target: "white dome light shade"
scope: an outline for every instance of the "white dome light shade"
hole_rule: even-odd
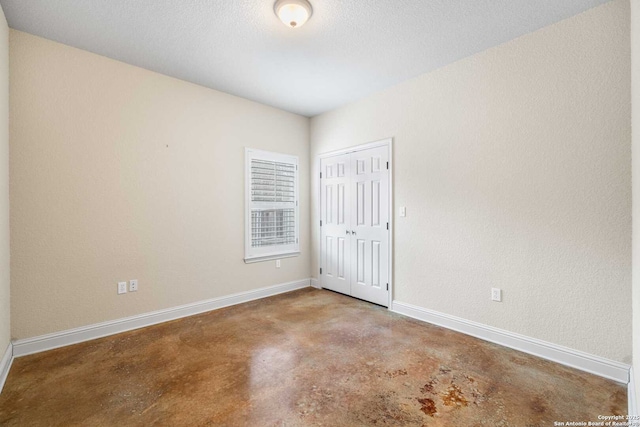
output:
[[[309,19],[312,14],[312,8],[310,3],[305,0],[277,0],[274,6],[275,13],[284,24],[292,28],[296,28],[301,26]]]

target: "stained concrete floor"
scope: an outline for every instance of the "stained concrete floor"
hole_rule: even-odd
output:
[[[400,316],[380,307],[330,292],[310,288],[105,338],[15,359],[0,399],[0,426],[283,426],[553,426],[555,421],[597,421],[598,415],[626,414],[626,389],[620,384],[458,333]]]

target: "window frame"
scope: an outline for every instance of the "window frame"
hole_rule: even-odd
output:
[[[298,156],[291,155],[255,149],[245,147],[245,204],[244,208],[245,224],[245,246],[244,263],[252,263],[297,256],[300,254],[299,235],[300,228],[299,211],[299,165]],[[251,165],[253,159],[291,164],[295,164],[294,193],[295,202],[253,202],[251,199],[252,177],[251,172]],[[294,208],[295,234],[295,244],[290,244],[259,247],[252,247],[251,218],[252,211],[259,208],[264,209],[283,209]]]

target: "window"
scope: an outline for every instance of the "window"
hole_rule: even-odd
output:
[[[246,148],[245,156],[245,263],[255,262],[298,255],[299,249],[298,172],[298,158],[294,156],[262,151]]]

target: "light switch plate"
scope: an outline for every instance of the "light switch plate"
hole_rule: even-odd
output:
[[[127,293],[127,282],[118,282],[118,294],[122,294]]]

